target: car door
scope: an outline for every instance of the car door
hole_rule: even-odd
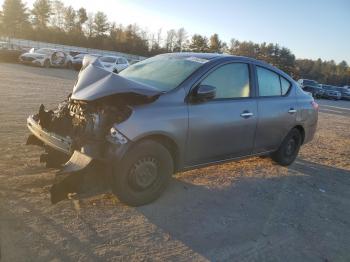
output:
[[[257,127],[254,150],[254,153],[258,153],[276,150],[279,146],[284,138],[295,125],[296,121],[296,109],[297,111],[295,91],[292,87],[292,84],[285,78],[276,72],[264,67],[256,66],[256,75],[258,90],[258,96],[257,103],[259,115],[258,120]]]
[[[215,68],[200,81],[199,85],[208,85],[216,87],[216,97],[208,101],[200,102],[192,102],[188,104],[189,118],[189,123],[187,147],[185,161],[187,165],[192,165],[203,164],[209,162],[218,161],[251,154],[253,150],[254,139],[257,120],[257,106],[256,101],[252,96],[251,73],[250,66],[245,63],[229,63]]]

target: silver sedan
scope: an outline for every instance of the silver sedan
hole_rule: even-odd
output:
[[[214,54],[179,53],[160,55],[132,65],[118,74],[107,72],[96,58],[85,56],[82,69],[70,97],[54,111],[48,111],[42,106],[38,114],[28,117],[28,126],[32,134],[27,143],[48,145],[50,149],[44,158],[49,166],[60,166],[61,172],[70,173],[79,172],[90,167],[92,162],[99,162],[106,166],[112,181],[111,188],[120,200],[128,204],[136,206],[148,203],[160,196],[173,173],[250,156],[268,155],[279,164],[286,166],[291,164],[297,156],[301,145],[311,141],[316,130],[318,115],[318,106],[312,97],[303,91],[292,78],[277,68],[260,61],[244,57]],[[59,151],[64,157],[56,157]]]

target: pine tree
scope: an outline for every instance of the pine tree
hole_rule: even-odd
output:
[[[19,36],[25,29],[28,24],[28,17],[27,10],[24,3],[20,0],[5,0],[2,7],[3,7],[2,18],[2,31],[6,36],[15,37]]]
[[[208,40],[207,38],[203,36],[198,34],[194,34],[192,37],[191,42],[189,47],[192,52],[207,52],[208,50]]]
[[[33,24],[39,29],[44,29],[47,27],[48,23],[51,13],[51,5],[49,0],[36,0],[36,1],[33,5],[32,13],[33,15]]]
[[[94,30],[97,37],[102,36],[108,31],[109,27],[108,19],[105,13],[99,11],[95,14],[94,19]]]
[[[221,53],[221,48],[222,50],[223,44],[221,40],[220,41],[218,34],[213,34],[210,38],[210,40],[209,51],[215,53]]]

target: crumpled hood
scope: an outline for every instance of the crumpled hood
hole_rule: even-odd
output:
[[[82,68],[79,74],[78,79],[73,89],[72,93],[71,98],[77,100],[92,101],[104,97],[117,94],[128,93],[132,93],[148,97],[153,97],[157,95],[161,94],[161,92],[153,87],[146,85],[140,83],[135,81],[130,80],[113,73],[106,71],[100,63],[97,57],[90,56],[84,56]]]

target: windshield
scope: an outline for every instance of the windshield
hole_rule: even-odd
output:
[[[49,49],[41,48],[43,49],[39,49],[35,51],[35,53],[42,54],[50,54],[54,52],[53,50]]]
[[[116,58],[114,57],[104,57],[100,58],[101,63],[102,62],[109,63],[115,63],[116,62]]]
[[[120,75],[126,78],[145,84],[152,86],[164,92],[172,90],[180,84],[196,70],[209,60],[192,57],[168,56],[164,56],[160,55],[155,57],[144,60],[133,65],[120,72]]]

